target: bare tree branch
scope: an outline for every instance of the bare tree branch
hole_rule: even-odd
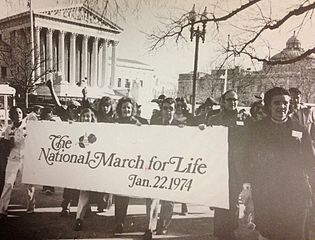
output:
[[[280,65],[291,64],[299,61],[304,59],[308,56],[314,53],[315,53],[315,47],[312,48],[307,50],[300,55],[296,57],[284,60],[274,60],[272,59],[268,60],[264,58],[260,58],[256,56],[251,53],[244,51],[241,53],[250,57],[250,59],[260,61],[258,62],[263,62],[267,64],[268,65],[274,66],[275,65]]]
[[[177,42],[178,40],[183,38],[182,31],[190,26],[190,22],[188,20],[189,13],[185,13],[176,21],[173,20],[171,23],[166,26],[167,30],[163,31],[158,31],[155,33],[149,34],[147,37],[149,41],[153,43],[150,48],[150,50],[153,50],[160,47],[164,45],[167,39],[175,38]],[[203,20],[199,20],[195,21],[195,24],[202,23],[203,21],[216,23],[217,29],[219,29],[219,27],[218,23],[221,22],[225,21],[229,19],[248,8],[261,1],[262,0],[251,0],[246,3],[235,9],[225,15],[218,17],[215,16],[213,12],[211,15],[213,16],[210,18],[207,17]],[[201,14],[197,14],[197,16],[201,17]]]

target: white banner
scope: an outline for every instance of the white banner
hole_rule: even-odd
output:
[[[195,127],[160,126],[96,123],[78,123],[35,121],[29,121],[27,125],[27,133],[23,177],[23,182],[42,185],[47,185],[105,192],[129,196],[155,198],[180,202],[193,203],[216,207],[229,208],[228,191],[228,149],[227,128],[221,127],[209,127],[202,131]]]

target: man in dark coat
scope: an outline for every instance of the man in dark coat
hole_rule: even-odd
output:
[[[209,118],[207,124],[213,126],[224,126],[229,128],[228,135],[229,153],[228,151],[229,174],[229,198],[230,206],[229,210],[225,209],[215,208],[214,219],[214,235],[221,240],[235,240],[235,235],[234,231],[238,228],[238,210],[237,205],[238,201],[238,197],[242,189],[244,170],[244,161],[248,130],[244,127],[247,125],[248,115],[242,111],[238,112],[237,108],[238,102],[238,94],[233,90],[229,90],[223,94],[221,98],[221,111],[220,113]]]

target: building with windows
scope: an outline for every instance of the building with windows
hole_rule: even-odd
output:
[[[274,86],[279,86],[287,88],[291,87],[295,87],[299,88],[302,92],[303,96],[303,100],[307,102],[315,102],[315,58],[310,55],[301,60],[297,62],[283,65],[274,65],[272,66],[265,63],[263,65],[263,69],[255,74],[256,78],[256,84],[255,82],[256,89],[254,89],[257,93],[264,91]],[[291,59],[301,55],[305,51],[302,47],[300,42],[294,32],[294,34],[286,41],[286,47],[279,53],[271,57],[270,61],[282,61]]]
[[[299,61],[294,63],[282,65],[269,65],[264,62],[262,70],[257,71],[253,71],[242,69],[237,66],[226,71],[225,69],[217,69],[213,70],[209,73],[202,73],[200,71],[197,75],[196,90],[196,102],[203,102],[209,95],[218,101],[223,92],[225,76],[227,79],[227,89],[235,89],[239,94],[240,105],[249,106],[252,102],[257,100],[256,96],[260,96],[262,93],[275,86],[280,86],[285,88],[296,87],[302,91],[303,97],[303,101],[308,102],[315,102],[315,57],[309,56]],[[281,61],[291,59],[300,55],[305,52],[295,34],[287,40],[285,48],[279,53],[270,58],[271,61]],[[192,71],[191,73],[179,74],[178,85],[178,96],[186,98],[188,102],[191,102],[193,75]]]
[[[33,10],[33,42],[31,36],[31,16],[29,11],[8,17],[0,20],[0,46],[1,82],[11,82],[14,76],[13,71],[21,72],[21,66],[8,66],[6,59],[22,55],[19,49],[29,49],[28,57],[34,61],[27,67],[33,69],[33,73],[39,86],[36,91],[36,101],[45,101],[50,98],[49,89],[43,84],[49,79],[53,79],[55,92],[61,100],[65,100],[82,97],[82,88],[87,86],[88,97],[95,99],[104,96],[109,96],[116,99],[122,96],[130,96],[141,102],[151,100],[154,96],[154,69],[150,66],[139,61],[127,59],[121,59],[117,57],[117,50],[119,46],[120,34],[123,29],[85,4],[39,10]]]
[[[149,102],[153,99],[154,95],[154,90],[155,86],[154,85],[154,70],[151,66],[144,63],[136,60],[117,58],[116,67],[116,76],[117,80],[115,86],[113,86],[114,92],[119,96],[128,96],[133,98],[140,104],[144,103]]]
[[[116,50],[122,28],[99,14],[92,9],[82,3],[81,5],[44,10],[33,11],[33,39],[31,36],[31,16],[29,11],[5,18],[0,20],[1,39],[10,46],[12,55],[19,55],[18,48],[30,48],[34,50],[30,54],[34,61],[31,67],[35,68],[35,76],[41,76],[39,81],[45,81],[48,79],[54,79],[56,92],[58,96],[77,96],[81,94],[81,90],[74,86],[82,85],[82,79],[96,96],[101,95],[108,90],[109,87],[115,86]],[[37,95],[48,95],[47,89],[43,88],[38,88]]]

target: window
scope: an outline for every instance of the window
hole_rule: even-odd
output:
[[[143,80],[140,80],[140,86],[143,87],[144,85]]]
[[[1,78],[6,78],[7,76],[7,67],[1,66]]]
[[[118,78],[118,85],[116,86],[121,87],[121,78]]]

